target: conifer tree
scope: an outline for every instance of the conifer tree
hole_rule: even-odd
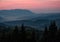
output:
[[[24,26],[24,24],[22,24],[21,29],[21,42],[26,42],[26,32]]]
[[[36,34],[34,29],[32,32],[32,42],[36,42]]]
[[[43,35],[43,42],[47,42],[48,40],[48,30],[46,25],[45,28]]]
[[[56,37],[57,27],[56,22],[54,21],[52,21],[49,27],[50,38],[50,42],[54,42],[56,38],[54,37]]]
[[[13,39],[13,42],[17,42],[18,40],[18,26],[15,26],[15,28],[13,32],[13,37],[12,35]]]
[[[40,36],[40,31],[38,29],[36,35],[35,33],[36,37],[36,42],[39,42]]]
[[[49,27],[49,31],[55,33],[57,30],[57,26],[55,21],[52,21]]]
[[[48,32],[47,26],[45,26],[45,30],[44,31],[46,35]]]

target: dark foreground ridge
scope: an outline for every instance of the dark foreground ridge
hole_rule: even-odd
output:
[[[24,26],[24,24],[21,25],[21,27],[17,25],[18,26],[13,27],[3,26],[5,27],[1,26],[0,27],[0,42],[60,42],[60,29],[58,29],[58,28],[55,21],[52,21],[50,24],[50,26],[45,26],[45,30],[44,31],[38,30],[35,29],[30,27]]]

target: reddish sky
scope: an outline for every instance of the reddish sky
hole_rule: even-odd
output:
[[[35,12],[60,12],[60,0],[0,0],[0,10],[4,9],[2,10],[9,9],[26,9],[31,10]]]

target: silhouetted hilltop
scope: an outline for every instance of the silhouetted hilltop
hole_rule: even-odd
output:
[[[34,18],[38,16],[40,16],[36,14],[29,10],[21,9],[15,9],[13,10],[0,10],[0,16],[3,16],[6,20],[7,21],[20,20],[29,19]]]

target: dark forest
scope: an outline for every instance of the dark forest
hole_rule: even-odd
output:
[[[14,27],[9,27],[9,26],[0,26],[0,42],[60,42],[60,28],[58,28],[58,26],[56,25],[56,21],[51,21],[49,26],[45,26],[44,30],[37,30],[31,27],[30,28],[29,27],[27,28],[27,26],[24,26],[24,24],[21,24],[21,27],[17,25],[17,26],[14,26]],[[13,30],[12,28],[14,28]],[[29,29],[28,29],[29,28]]]

